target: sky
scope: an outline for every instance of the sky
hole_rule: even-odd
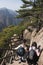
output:
[[[19,7],[23,4],[21,0],[0,0],[0,8],[4,8],[2,7],[7,8],[13,10],[17,10],[21,8]]]

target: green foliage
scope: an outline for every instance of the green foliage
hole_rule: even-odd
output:
[[[20,15],[16,17],[23,18],[23,20],[19,25],[15,26],[10,26],[2,30],[4,31],[0,32],[0,47],[4,47],[8,46],[9,42],[9,40],[13,35],[15,32],[18,36],[19,35],[22,33],[22,29],[23,30],[27,27],[31,25],[36,24],[37,26],[38,21],[41,20],[41,16],[40,15],[43,11],[43,1],[41,0],[33,0],[35,1],[29,0],[22,0],[23,4],[21,7],[22,8],[18,11],[17,11],[19,14]],[[31,22],[32,20],[32,24]],[[32,8],[29,8],[30,7]],[[7,43],[8,43],[8,44],[7,45]]]
[[[1,31],[0,34],[0,46],[4,46],[5,42],[6,41],[14,34],[13,29],[13,27],[7,27],[9,28],[5,28],[2,33]]]
[[[16,26],[10,26],[7,28],[3,29],[2,33],[1,31],[0,34],[0,47],[5,47],[5,44],[6,46],[8,41],[8,45],[9,44],[8,40],[12,37],[15,32],[17,35],[20,35],[22,31],[23,30],[24,30],[26,26],[20,25]]]
[[[38,24],[39,20],[42,20],[42,16],[41,16],[43,13],[43,1],[41,0],[21,0],[23,3],[23,5],[22,5],[20,10],[16,11],[19,13],[18,17],[21,18],[23,18],[23,21],[27,22],[25,21],[30,20],[29,24],[30,23],[31,25],[31,20],[33,24],[33,22],[37,22]],[[32,18],[33,18],[34,19],[32,19]]]

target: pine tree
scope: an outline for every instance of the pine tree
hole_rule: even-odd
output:
[[[28,21],[28,20],[32,21],[33,24],[33,21],[37,22],[38,26],[39,24],[39,29],[41,25],[40,26],[40,21],[42,21],[42,18],[41,18],[43,14],[43,0],[22,0],[23,4],[21,7],[22,8],[18,11],[16,11],[20,14],[19,15],[18,17],[23,18],[24,21]],[[30,23],[31,23],[31,22],[30,21]]]

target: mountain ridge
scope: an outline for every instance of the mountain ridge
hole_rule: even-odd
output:
[[[20,19],[14,18],[19,14],[15,11],[12,11],[12,10],[5,8],[0,8],[0,31],[4,28],[10,25],[18,25],[20,23],[21,19],[19,18]]]

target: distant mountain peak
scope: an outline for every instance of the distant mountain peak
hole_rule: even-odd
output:
[[[16,25],[22,20],[20,19],[14,18],[18,15],[17,12],[11,10],[6,8],[0,8],[0,29],[10,25]]]

